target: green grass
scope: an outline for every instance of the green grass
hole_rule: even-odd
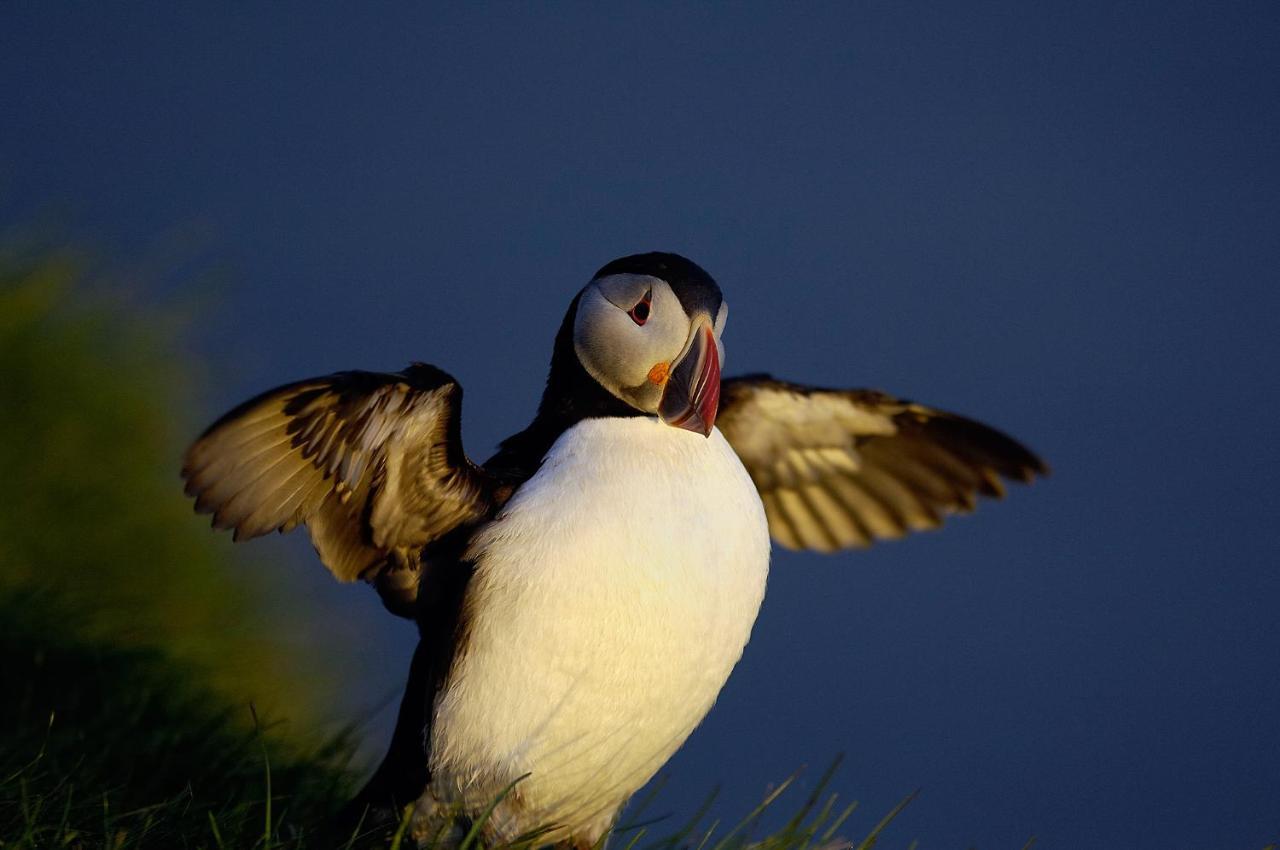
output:
[[[0,848],[302,848],[315,846],[320,828],[353,791],[357,780],[348,767],[349,738],[343,737],[307,748],[279,734],[269,721],[249,722],[251,707],[236,704],[203,682],[199,668],[158,651],[63,636],[58,624],[74,614],[43,594],[10,594],[0,599],[0,688],[8,696],[0,705]],[[706,823],[706,805],[682,827],[644,821],[643,811],[632,814],[611,839],[611,846],[623,850],[817,850],[839,846],[870,848],[911,797],[868,830],[861,842],[844,842],[838,837],[854,831],[849,819],[856,805],[842,806],[828,788],[832,771],[828,771],[782,829],[765,836],[755,835],[757,820],[789,792],[793,779],[785,780],[737,824]],[[402,825],[392,836],[370,834],[349,842],[352,847],[409,847]],[[479,831],[483,816],[465,840],[466,850],[480,850]],[[534,836],[510,847],[534,848]]]
[[[0,706],[0,846],[20,848],[73,847],[304,847],[305,826],[317,823],[352,791],[352,778],[345,769],[349,749],[342,738],[309,749],[276,734],[268,722],[255,726],[248,705],[237,705],[203,682],[199,671],[158,651],[65,636],[60,624],[74,615],[43,594],[17,593],[0,599],[0,689],[6,696]]]

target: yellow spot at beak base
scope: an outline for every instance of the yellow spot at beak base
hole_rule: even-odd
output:
[[[659,362],[650,369],[647,377],[650,382],[656,385],[664,385],[668,378],[670,369],[669,362]]]

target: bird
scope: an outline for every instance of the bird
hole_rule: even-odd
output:
[[[664,765],[707,714],[744,651],[765,592],[772,541],[788,549],[835,552],[939,526],[949,514],[972,511],[979,497],[1003,497],[1005,481],[1027,482],[1048,472],[1044,461],[1014,438],[971,419],[875,391],[818,388],[759,375],[722,377],[727,302],[712,275],[678,253],[652,252],[622,257],[604,265],[572,299],[554,339],[548,378],[533,420],[479,465],[465,453],[461,436],[462,386],[439,367],[417,362],[398,372],[348,371],[283,385],[250,399],[215,421],[185,452],[182,474],[196,509],[239,540],[305,527],[321,562],[339,581],[371,583],[389,612],[417,623],[419,638],[387,756],[341,816],[343,824],[395,824],[410,806],[410,830],[419,841],[475,829],[490,844],[536,835],[539,842],[588,849],[606,837],[628,799]]]

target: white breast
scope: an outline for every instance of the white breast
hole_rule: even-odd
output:
[[[764,593],[769,553],[766,519],[753,483],[719,430],[707,438],[641,417],[586,420],[562,435],[539,471],[474,540],[469,556],[477,566],[467,596],[469,630],[464,649],[435,706],[431,759],[434,798],[482,810],[510,781],[529,774],[493,816],[490,838],[507,839],[545,823],[560,824],[560,836],[592,841],[609,826],[621,806],[669,758],[708,711],[745,646]]]

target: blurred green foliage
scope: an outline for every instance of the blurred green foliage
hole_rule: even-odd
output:
[[[301,718],[316,701],[318,686],[302,658],[289,656],[260,600],[270,598],[274,576],[230,563],[228,542],[210,533],[206,523],[195,520],[178,478],[182,444],[194,431],[184,412],[191,409],[185,363],[172,337],[173,322],[158,309],[131,312],[90,270],[87,261],[69,250],[45,247],[0,250],[0,477],[6,492],[0,503],[0,595],[37,592],[64,611],[58,631],[126,647],[153,647],[205,671],[214,687],[243,702],[252,700],[268,714]]]
[[[0,503],[0,793],[0,846],[205,846],[295,842],[350,792],[346,735],[318,745],[315,720],[326,695],[310,665],[280,634],[280,606],[266,607],[283,578],[247,569],[193,512],[177,474],[184,441],[195,431],[184,412],[193,408],[188,367],[172,334],[178,323],[161,309],[129,310],[123,294],[149,281],[107,282],[76,252],[43,244],[30,248],[0,247],[0,477],[6,492]],[[264,718],[290,718],[266,734],[256,728],[251,702]],[[266,763],[276,766],[273,793],[267,793]]]

